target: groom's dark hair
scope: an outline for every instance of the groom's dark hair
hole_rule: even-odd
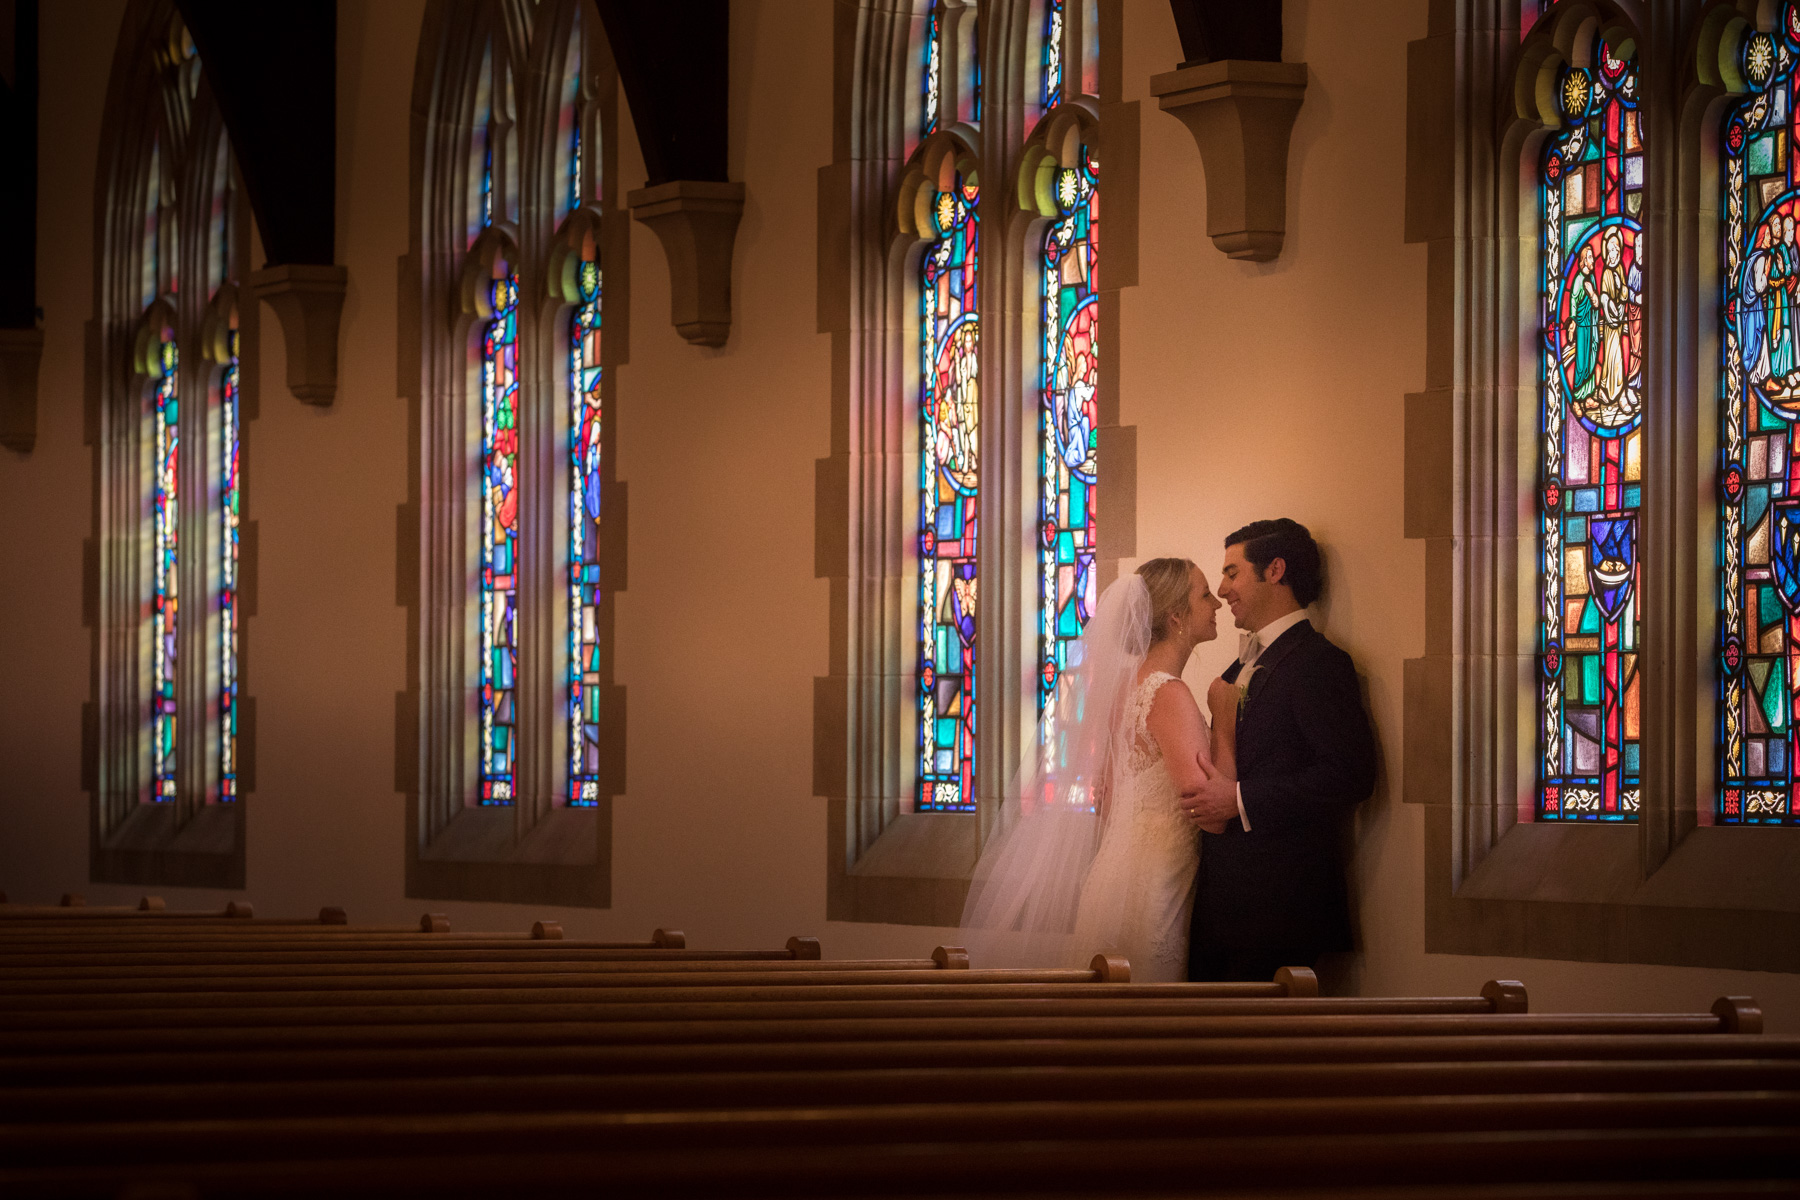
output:
[[[1224,546],[1242,545],[1245,559],[1255,568],[1258,580],[1262,579],[1269,564],[1278,557],[1284,561],[1285,569],[1281,582],[1290,587],[1298,604],[1304,608],[1318,598],[1322,589],[1322,568],[1319,548],[1307,528],[1288,518],[1254,521],[1227,536]]]

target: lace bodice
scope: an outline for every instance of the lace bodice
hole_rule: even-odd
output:
[[[1129,748],[1127,766],[1129,773],[1135,776],[1161,763],[1162,752],[1147,730],[1147,721],[1156,696],[1163,684],[1178,678],[1167,672],[1153,671],[1137,684],[1127,704],[1125,718]]]

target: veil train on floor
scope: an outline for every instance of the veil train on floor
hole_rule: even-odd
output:
[[[1070,645],[1067,665],[1017,771],[1010,782],[976,868],[961,921],[972,967],[1085,966],[1096,948],[1071,945],[1081,888],[1100,843],[1111,797],[1122,795],[1128,754],[1124,709],[1150,644],[1152,606],[1145,581],[1133,572],[1106,588],[1080,638]]]

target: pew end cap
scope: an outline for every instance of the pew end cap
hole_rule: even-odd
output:
[[[1761,1034],[1763,1030],[1763,1014],[1760,1006],[1754,998],[1746,996],[1722,996],[1714,1002],[1711,1011],[1720,1018],[1722,1031],[1727,1033],[1744,1034]]]
[[[1098,982],[1109,983],[1129,983],[1131,979],[1131,970],[1129,962],[1125,957],[1102,954],[1098,954],[1090,961],[1090,969],[1096,973]]]
[[[65,893],[62,897],[60,903],[60,907],[86,907],[86,902],[84,895],[77,893]]]
[[[440,913],[427,913],[422,915],[420,922],[420,931],[427,934],[438,933],[447,933],[451,930],[448,915]]]
[[[658,928],[653,931],[651,942],[654,947],[664,949],[686,949],[686,940],[684,931]]]
[[[1481,990],[1482,997],[1488,1001],[1496,1014],[1524,1014],[1529,1012],[1528,991],[1522,982],[1513,980],[1490,980],[1484,984]]]
[[[531,936],[533,940],[563,940],[563,929],[558,921],[535,921],[531,929]]]
[[[225,910],[225,917],[233,919],[252,919],[254,915],[254,909],[252,903],[248,901],[234,901],[228,903]]]
[[[318,920],[319,924],[343,926],[348,924],[347,912],[344,908],[336,906],[325,906],[320,909]]]
[[[819,941],[816,937],[795,936],[789,938],[786,944],[786,948],[795,960],[817,961],[822,958],[822,949]]]
[[[1305,967],[1282,967],[1276,971],[1272,981],[1284,988],[1286,996],[1292,998],[1316,998],[1320,995],[1318,978],[1312,969]]]
[[[959,969],[966,970],[970,968],[970,959],[966,948],[959,946],[940,946],[933,949],[931,959],[939,969]]]
[[[138,912],[160,912],[165,910],[165,902],[162,897],[146,895],[141,898],[137,907]]]

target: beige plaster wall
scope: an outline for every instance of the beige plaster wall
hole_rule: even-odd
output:
[[[816,169],[831,159],[831,4],[826,0],[736,0],[733,6],[731,172],[749,191],[735,259],[732,338],[718,351],[686,345],[669,325],[667,265],[653,235],[633,226],[630,362],[618,369],[618,476],[629,488],[629,589],[618,598],[617,679],[628,697],[628,791],[614,803],[613,908],[558,911],[405,898],[403,797],[394,787],[395,696],[406,687],[406,620],[397,599],[396,507],[406,500],[409,428],[397,378],[396,260],[406,251],[409,89],[424,0],[340,0],[338,250],[350,273],[337,404],[313,410],[287,395],[278,326],[265,317],[259,415],[245,427],[246,512],[258,532],[257,607],[246,623],[245,689],[257,701],[257,790],[247,802],[249,895],[266,914],[344,903],[357,921],[403,921],[430,907],[462,927],[523,928],[533,917],[558,916],[574,936],[641,936],[657,924],[687,929],[695,945],[774,943],[792,933],[819,933],[830,955],[919,954],[954,935],[948,930],[825,922],[826,802],[810,796],[812,677],[827,673],[827,588],[813,574],[813,463],[829,451],[829,339],[815,331]],[[1495,975],[1525,979],[1538,1009],[1702,1008],[1723,991],[1757,994],[1776,1028],[1800,1030],[1800,977],[1423,954],[1423,812],[1400,803],[1402,660],[1422,653],[1423,550],[1402,536],[1402,397],[1424,383],[1424,249],[1402,242],[1406,42],[1425,33],[1425,0],[1366,6],[1287,0],[1287,57],[1312,68],[1290,155],[1288,244],[1273,264],[1231,263],[1203,236],[1203,168],[1186,129],[1157,110],[1146,81],[1181,59],[1172,19],[1162,0],[1125,0],[1125,98],[1141,101],[1140,285],[1123,293],[1121,327],[1107,334],[1121,365],[1124,422],[1138,426],[1138,548],[1144,557],[1180,552],[1216,568],[1224,533],[1255,516],[1293,515],[1326,541],[1332,586],[1317,615],[1361,666],[1387,769],[1360,819],[1357,870],[1365,951],[1348,978],[1367,993],[1470,992]],[[83,889],[93,901],[129,899],[145,889],[86,885],[88,800],[81,788],[81,708],[89,689],[81,546],[91,524],[91,454],[82,441],[83,325],[91,316],[94,149],[121,0],[67,0],[44,11],[39,294],[46,313],[38,447],[29,455],[0,451],[0,672],[0,886],[22,901]],[[1198,654],[1188,679],[1200,688],[1236,649],[1228,638]],[[620,168],[626,188],[644,181],[635,135],[622,120]],[[157,888],[175,904],[218,904],[224,895]]]

